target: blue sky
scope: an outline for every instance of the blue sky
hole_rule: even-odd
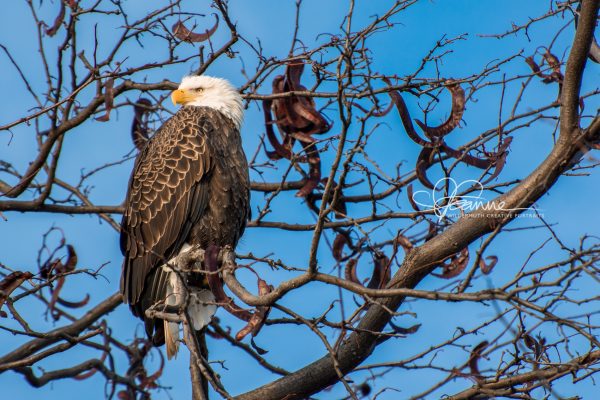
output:
[[[529,32],[529,40],[521,34],[502,40],[479,36],[507,31],[513,22],[518,24],[547,11],[549,1],[476,2],[465,0],[422,1],[392,19],[398,24],[388,32],[375,36],[369,46],[377,72],[402,75],[412,72],[437,40],[467,34],[466,39],[456,43],[440,67],[444,77],[463,77],[478,72],[492,59],[502,59],[523,49],[525,57],[532,54],[538,46],[547,45],[567,20],[557,19],[535,26]],[[121,258],[116,231],[93,216],[6,213],[8,221],[0,223],[1,262],[16,269],[34,271],[42,234],[54,225],[62,228],[68,241],[77,248],[80,266],[95,269],[104,264],[103,277],[94,281],[80,275],[69,279],[66,290],[70,299],[78,299],[89,293],[93,305],[118,289]],[[68,133],[58,173],[62,179],[75,184],[82,172],[126,156],[133,148],[129,135],[132,110],[126,108],[113,113],[110,123],[90,121]],[[401,309],[417,313],[418,317],[404,316],[396,320],[401,325],[423,324],[417,335],[387,342],[376,351],[369,363],[405,357],[440,341],[440,336],[450,338],[456,327],[473,325],[496,312],[492,307],[485,313],[479,305],[413,302]],[[594,209],[600,185],[600,175],[592,170],[591,176],[563,177],[537,205],[567,246],[575,247],[583,233],[598,235],[598,216]],[[231,12],[240,32],[250,39],[260,38],[265,55],[282,58],[287,55],[293,30],[294,1],[231,2]],[[268,360],[293,371],[325,353],[322,344],[309,330],[286,326],[267,327],[257,338],[258,344],[269,349]],[[0,43],[6,45],[31,78],[34,88],[43,88],[43,76],[36,73],[39,63],[31,20],[25,2],[16,2],[0,16]],[[238,248],[238,253],[274,254],[293,266],[305,267],[312,233],[248,229]],[[404,173],[414,166],[419,148],[406,136],[396,113],[389,114],[368,147],[383,169],[393,176],[396,164],[402,161]],[[540,121],[516,135],[502,180],[524,178],[548,153],[552,144],[552,125]],[[0,375],[0,386],[10,399],[86,397],[90,400],[104,398],[104,380],[97,376],[81,382],[59,381],[38,390],[29,387],[20,376],[10,372]],[[499,238],[489,247],[489,254],[497,254],[501,260],[486,284],[493,286],[507,280],[525,261],[530,251],[550,237],[546,230],[516,232]],[[271,376],[256,368],[253,362],[222,341],[209,340],[211,359],[223,360],[229,370],[218,370],[227,388],[236,395],[272,380]],[[348,7],[345,1],[303,1],[298,36],[306,46],[323,43],[322,32],[337,32]],[[464,128],[448,137],[449,144],[461,144],[496,124],[498,118],[499,88],[484,89],[466,107]],[[34,106],[4,55],[0,57],[0,86],[5,96],[0,109],[0,124],[8,123]],[[20,125],[9,133],[0,132],[0,154],[22,172],[36,155],[32,126]],[[127,162],[96,175],[90,197],[94,203],[115,205],[122,202],[132,162]],[[335,294],[314,283],[285,297],[280,303],[301,311],[307,318],[319,315]],[[404,370],[390,373],[376,384],[375,391],[394,385],[402,392],[385,391],[379,399],[401,399],[415,393],[411,387],[422,387],[440,375]],[[172,390],[158,393],[154,398],[190,398],[187,358],[185,354],[169,363],[160,382]],[[289,222],[314,221],[304,205],[289,192],[274,202],[270,220],[282,218]],[[252,155],[264,130],[261,111],[252,103],[247,112],[242,135],[247,154]],[[110,315],[111,324],[123,339],[143,334],[141,325],[123,305]],[[243,83],[240,59],[222,58],[209,69],[208,74],[226,77],[239,86]],[[387,8],[383,2],[358,1],[353,27],[362,27]],[[123,50],[132,66],[164,56],[162,48],[132,45]],[[44,369],[61,368],[98,355],[88,350],[81,353],[68,352],[43,362]],[[148,81],[177,80],[198,65],[192,62],[150,72]],[[523,111],[556,96],[556,86],[539,84],[533,85]],[[100,53],[120,32],[119,24],[99,25]],[[583,395],[587,399],[597,390],[587,382],[578,386],[558,385],[563,396]],[[537,266],[564,255],[553,241],[531,261]],[[45,320],[43,307],[32,302],[25,306],[40,330],[52,325]],[[599,67],[592,64],[585,73],[584,92],[597,87]],[[509,63],[503,71],[509,75],[530,72],[522,58]],[[561,55],[567,50],[573,33],[570,27],[560,35],[555,46]],[[323,244],[318,257],[324,272],[334,272],[328,248]],[[235,47],[247,70],[253,70],[253,55],[241,43]],[[44,2],[43,19],[52,22],[57,10],[57,2]],[[2,334],[2,354],[22,341],[18,338]],[[339,385],[316,397],[325,399],[342,397],[345,391]],[[143,15],[147,2],[126,2],[132,14]],[[431,276],[422,282],[421,289],[436,289],[445,283]],[[462,379],[447,386],[448,394],[470,386],[470,381]],[[464,357],[464,352],[447,351],[438,355],[438,361]],[[228,40],[228,31],[222,25],[212,39],[218,44]],[[221,311],[216,315],[237,331],[242,325]],[[398,199],[390,199],[389,207],[399,204],[404,211],[410,210],[403,192]],[[359,216],[368,213],[369,206],[350,205],[349,214]],[[290,276],[264,271],[265,276],[272,285]],[[184,3],[198,13],[208,9],[207,1]],[[444,103],[429,116],[441,120],[448,114]],[[82,29],[79,38],[84,44],[93,40],[92,29]],[[418,114],[417,98],[406,98],[410,111]],[[377,230],[379,240],[394,231],[393,223],[388,230]],[[510,227],[531,226],[530,220],[516,220]],[[509,86],[505,98],[514,98],[519,87]],[[264,203],[262,196],[254,193],[253,208]],[[435,70],[427,67],[420,76],[435,77]],[[331,163],[331,153],[323,155],[324,169]],[[596,110],[598,102],[587,104],[588,110]],[[585,346],[574,342],[574,348],[585,352]],[[197,51],[189,45],[181,53]],[[442,94],[442,102],[449,105],[449,98]],[[253,286],[250,274],[242,277]],[[212,24],[211,17],[197,22]],[[123,370],[126,360],[116,360]],[[134,101],[138,93],[126,95]],[[593,286],[578,288],[584,293]],[[276,171],[264,175],[276,178]]]

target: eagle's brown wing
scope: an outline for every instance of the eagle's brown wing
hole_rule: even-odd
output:
[[[145,310],[157,301],[164,300],[167,275],[160,267],[178,252],[188,237],[191,229],[201,217],[206,209],[209,195],[207,185],[212,169],[211,150],[206,138],[213,133],[214,127],[202,111],[191,111],[183,108],[164,124],[137,157],[129,185],[122,222],[121,249],[125,257],[121,280],[121,292],[135,314],[145,320],[147,333],[152,336],[152,321],[147,320],[143,314]]]

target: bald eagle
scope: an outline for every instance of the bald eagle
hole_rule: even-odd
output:
[[[171,96],[173,103],[182,105],[175,115],[165,122],[137,156],[129,184],[121,226],[120,246],[124,257],[120,289],[126,303],[130,305],[133,314],[144,321],[146,333],[157,347],[165,343],[169,359],[178,352],[179,324],[147,317],[144,311],[156,304],[176,305],[178,300],[176,290],[178,277],[167,264],[169,260],[193,246],[230,246],[235,247],[244,230],[249,213],[249,180],[247,160],[241,144],[240,129],[243,117],[242,99],[237,90],[226,80],[207,76],[186,76]],[[188,311],[195,329],[200,330],[208,324],[216,310],[215,300],[203,277],[188,277],[187,284],[192,290]]]

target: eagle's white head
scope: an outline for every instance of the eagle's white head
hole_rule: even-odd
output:
[[[240,129],[243,118],[243,113],[242,98],[237,90],[230,82],[225,79],[202,75],[203,76],[185,76],[182,80],[177,90],[173,91],[171,97],[174,104],[180,104],[184,106],[198,106],[209,107],[217,110],[233,121],[236,127]]]

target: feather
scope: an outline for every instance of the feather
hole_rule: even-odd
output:
[[[195,289],[190,294],[190,301],[188,307],[188,312],[192,321],[192,325],[196,331],[199,331],[210,323],[211,320],[216,311],[215,297],[211,291],[206,289]]]
[[[179,323],[164,321],[164,334],[168,360],[176,356],[179,348]],[[165,296],[166,296],[165,302],[167,305],[176,306],[183,300],[179,298],[178,293],[182,293],[178,290],[179,280],[176,274],[163,264],[162,269],[169,271],[165,273],[169,276],[168,277]]]

